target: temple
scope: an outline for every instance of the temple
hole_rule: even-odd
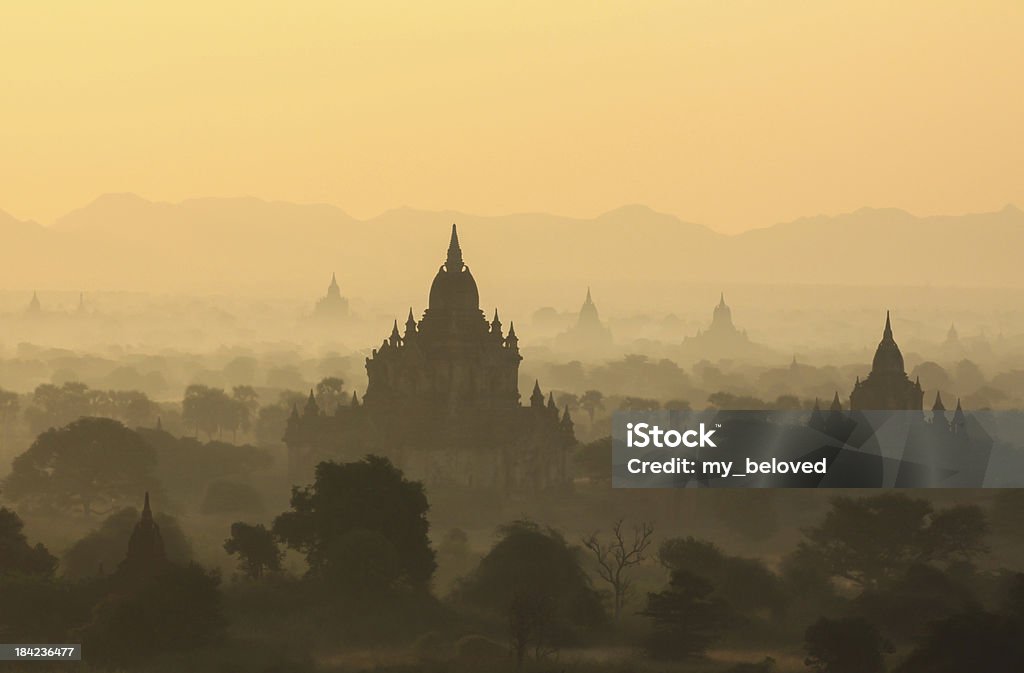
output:
[[[130,577],[140,577],[152,575],[163,569],[168,564],[163,542],[159,528],[154,519],[150,504],[149,492],[145,496],[144,505],[140,519],[136,524],[131,535],[126,556],[118,567],[118,575]]]
[[[862,382],[858,377],[850,396],[851,410],[910,410],[921,411],[923,407],[923,392],[919,381],[911,381],[906,373],[903,356],[894,339],[889,313],[887,312],[883,335],[874,355],[871,372]]]
[[[762,346],[751,342],[745,331],[737,328],[733,323],[731,309],[724,301],[724,291],[720,296],[720,302],[714,307],[711,324],[706,330],[699,330],[695,336],[685,338],[683,342],[683,350],[686,355],[696,358],[714,360],[718,359],[745,358],[766,355],[766,349]]]
[[[37,294],[38,293],[34,291],[31,299],[25,311],[26,315],[39,315],[42,311],[41,304]]]
[[[341,295],[339,286],[337,282],[336,275],[332,272],[332,277],[325,296],[320,299],[315,306],[313,316],[315,319],[326,320],[333,320],[347,318],[349,310],[348,300]]]
[[[562,349],[571,351],[575,354],[604,354],[612,348],[612,337],[610,329],[601,322],[596,305],[593,301],[590,289],[588,287],[586,297],[579,312],[576,324],[556,337],[556,346]]]
[[[351,405],[340,405],[333,414],[323,413],[312,392],[301,413],[294,407],[284,438],[289,450],[289,468],[294,484],[310,479],[314,465],[324,460],[356,460],[370,453],[387,456],[412,477],[436,484],[516,491],[534,491],[565,488],[571,483],[567,456],[576,439],[568,409],[560,414],[550,393],[546,401],[537,382],[527,406],[521,405],[518,380],[521,357],[513,323],[505,334],[497,310],[489,323],[481,309],[477,285],[463,257],[456,228],[453,224],[446,259],[437,272],[430,287],[428,306],[417,323],[411,308],[402,331],[395,320],[391,333],[366,360],[368,384],[361,404],[354,393]]]

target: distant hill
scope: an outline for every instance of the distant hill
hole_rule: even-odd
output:
[[[431,212],[402,208],[362,221],[331,205],[301,205],[248,198],[206,198],[173,204],[152,202],[132,194],[110,194],[60,218],[49,228],[0,213],[0,227],[5,261],[0,266],[0,282],[6,288],[131,289],[151,291],[305,293],[325,287],[332,271],[337,271],[343,292],[366,296],[408,296],[410,289],[425,295],[427,283],[442,260],[451,222],[459,224],[466,258],[481,285],[504,295],[514,292],[581,294],[580,287],[607,278],[629,292],[664,292],[689,283],[732,282],[871,285],[996,286],[1022,287],[1024,278],[1019,259],[1024,246],[1024,213],[1012,206],[998,212],[921,218],[897,209],[863,209],[844,215],[809,217],[729,237],[639,205],[626,206],[588,220],[535,213],[488,217],[448,211]]]

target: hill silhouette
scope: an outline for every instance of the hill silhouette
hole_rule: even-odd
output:
[[[1024,213],[1011,205],[998,212],[920,218],[899,209],[862,209],[842,215],[809,217],[729,236],[640,205],[625,206],[590,219],[535,213],[483,216],[450,211],[431,212],[409,208],[391,210],[362,221],[331,205],[270,202],[253,198],[202,198],[173,204],[150,201],[133,194],[108,194],[62,217],[49,227],[0,214],[0,231],[9,259],[0,269],[0,282],[11,288],[89,288],[164,291],[305,293],[325,283],[330,271],[337,271],[346,292],[354,294],[406,295],[411,275],[429,277],[440,262],[434,252],[451,222],[458,222],[467,246],[467,260],[486,287],[516,287],[520,291],[540,291],[554,283],[584,285],[613,268],[625,291],[646,292],[689,283],[730,282],[877,285],[989,286],[1019,287],[1024,283],[1015,252],[1024,248]]]

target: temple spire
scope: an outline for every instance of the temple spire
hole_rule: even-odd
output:
[[[837,391],[835,391],[834,398],[830,410],[834,412],[842,410],[842,406]]]
[[[152,520],[152,513],[150,503],[149,492],[147,491],[144,498],[144,505],[141,517],[144,521]]]
[[[722,291],[720,295],[720,306],[724,306],[726,305],[724,299],[724,291]]]
[[[585,302],[585,303],[590,304],[592,303],[591,290],[589,286],[588,285],[587,292]]]
[[[887,310],[885,327],[883,333],[883,339],[893,340],[893,332],[891,326],[890,316],[890,312]]]
[[[445,266],[449,272],[460,272],[464,264],[462,253],[458,238],[456,225],[453,223],[450,243],[448,249],[446,262]]]
[[[544,406],[544,397],[539,385],[539,380],[535,380],[535,384],[530,399],[532,407],[541,408]]]

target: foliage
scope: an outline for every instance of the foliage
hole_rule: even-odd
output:
[[[713,597],[714,589],[711,583],[687,571],[673,570],[667,590],[657,593],[649,593],[646,608],[641,614],[652,620],[653,630],[646,640],[645,649],[652,658],[664,660],[692,659],[702,657],[706,651],[721,635],[733,619],[729,608],[723,600]]]
[[[279,548],[272,535],[263,525],[250,525],[243,522],[237,522],[231,525],[231,537],[224,542],[224,549],[230,555],[237,555],[239,559],[239,569],[245,577],[255,580],[262,578],[266,572],[280,572],[282,568],[283,553]]]
[[[732,609],[745,614],[766,610],[776,613],[780,612],[786,603],[786,596],[779,578],[761,560],[728,555],[711,542],[688,537],[666,540],[659,549],[658,556],[662,564],[673,572],[680,571],[694,575],[708,581],[713,589],[713,596],[726,602]]]
[[[278,516],[273,525],[274,534],[288,546],[305,554],[311,572],[325,578],[341,579],[348,573],[369,570],[370,564],[364,561],[356,562],[354,556],[360,555],[386,555],[384,542],[392,546],[397,562],[397,580],[417,590],[426,590],[436,567],[434,553],[429,544],[427,512],[429,506],[421,483],[407,480],[385,457],[369,456],[360,461],[340,464],[331,462],[320,463],[316,468],[314,485],[305,488],[293,487],[290,510]],[[368,581],[378,581],[382,578],[377,574],[362,578]],[[365,533],[377,533],[372,544]],[[364,531],[352,536],[353,531]]]
[[[928,501],[896,493],[886,493],[864,498],[836,497],[822,524],[804,531],[807,541],[803,544],[809,553],[817,556],[832,575],[844,578],[866,588],[873,587],[902,573],[913,564],[965,561],[988,550],[983,541],[987,530],[983,512],[974,505],[959,505],[936,512]]]
[[[121,421],[131,428],[154,423],[160,408],[144,393],[136,391],[95,390],[83,383],[70,381],[60,386],[45,384],[38,386],[33,393],[31,403],[25,410],[24,415],[33,434],[38,434],[48,429],[63,426],[83,417],[105,417]]]
[[[17,502],[24,502],[31,506],[52,508],[67,511],[80,511],[87,516],[97,513],[105,513],[138,498],[144,491],[157,491],[157,483],[153,473],[156,465],[156,452],[140,435],[114,420],[105,418],[82,418],[61,429],[51,429],[39,435],[30,448],[13,460],[12,471],[5,483],[7,496]]]
[[[56,568],[57,561],[41,543],[31,546],[23,532],[23,522],[16,513],[0,506],[0,575],[13,574],[43,575],[50,576]]]
[[[853,617],[833,620],[822,618],[810,626],[805,632],[806,665],[819,673],[882,673],[885,669],[883,653],[891,650],[891,646],[884,640],[875,627],[862,618]]]
[[[89,578],[113,572],[125,556],[132,531],[140,516],[140,512],[134,507],[126,507],[110,515],[96,528],[77,541],[66,551],[61,560],[61,571],[65,577],[73,579]],[[191,545],[175,518],[163,513],[155,513],[154,518],[160,530],[165,552],[169,561],[180,564],[188,563],[192,556]]]
[[[225,625],[222,610],[218,576],[194,564],[184,567],[169,565],[160,573],[135,586],[116,588],[96,606],[91,620],[81,631],[83,648],[93,661],[124,666],[135,666],[159,654],[193,649],[219,642],[223,637]]]
[[[499,540],[471,575],[461,581],[454,595],[458,602],[484,609],[496,615],[504,615],[508,619],[513,646],[520,661],[530,645],[536,655],[543,656],[550,649],[573,641],[575,628],[595,627],[605,621],[600,598],[580,564],[581,549],[571,547],[557,531],[541,528],[533,522],[520,520],[498,528]]]

